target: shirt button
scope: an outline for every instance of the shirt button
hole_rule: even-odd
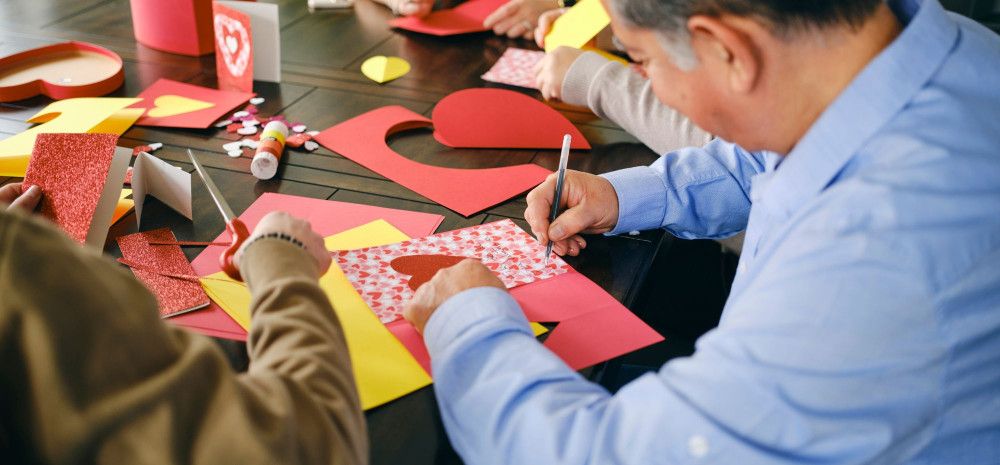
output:
[[[694,435],[689,438],[688,445],[688,450],[690,455],[695,458],[702,458],[708,454],[709,450],[709,444],[707,438],[701,435]]]

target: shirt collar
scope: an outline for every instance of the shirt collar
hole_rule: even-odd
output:
[[[898,37],[858,74],[852,82],[821,115],[787,157],[782,160],[761,194],[762,205],[771,213],[787,217],[793,214],[800,206],[827,186],[865,143],[905,106],[936,72],[950,52],[958,36],[958,27],[936,0],[902,0],[889,2],[892,9],[906,26]]]

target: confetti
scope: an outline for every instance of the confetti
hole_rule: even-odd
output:
[[[258,130],[255,126],[251,126],[249,127],[242,127],[236,130],[236,133],[242,135],[251,135],[256,134]]]
[[[222,146],[224,150],[228,152],[236,150],[238,150],[244,146],[242,141],[237,141],[233,142],[227,143]]]
[[[304,143],[304,148],[309,151],[311,152],[316,150],[320,147],[319,146],[315,141],[309,140]]]
[[[235,149],[237,150],[232,150],[227,152],[228,157],[237,158],[242,157],[243,153],[242,149]]]
[[[234,133],[235,132],[239,129],[243,127],[241,123],[231,123],[226,127],[226,131],[230,133]]]
[[[235,112],[232,116],[237,119],[245,118],[251,115],[250,114],[247,110],[243,110],[241,111]]]
[[[245,138],[240,141],[241,146],[244,147],[252,149],[256,149],[259,145],[257,141],[247,138]]]
[[[242,126],[245,127],[254,127],[259,125],[261,123],[257,120],[255,119],[251,119],[249,120],[245,120],[242,122]]]
[[[286,140],[286,145],[290,147],[297,148],[302,147],[305,142],[309,141],[313,138],[305,134],[300,133],[288,136]]]
[[[254,97],[256,98],[251,98],[249,101],[250,104],[255,105],[259,105],[265,102],[265,99],[261,97]]]
[[[292,126],[292,130],[297,133],[301,133],[305,131],[307,128],[305,125],[299,124],[298,125]]]
[[[214,125],[215,128],[224,128],[233,123],[234,122],[230,119],[226,119],[219,122]]]
[[[147,146],[152,150],[150,151],[154,151],[158,150],[164,146],[162,145],[164,144],[156,142],[158,143],[152,143]]]
[[[320,135],[320,131],[313,130],[311,131],[306,132],[306,134],[312,137],[316,137],[319,133]]]

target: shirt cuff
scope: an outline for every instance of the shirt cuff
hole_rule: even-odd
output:
[[[662,227],[666,211],[666,188],[661,177],[660,173],[648,166],[640,166],[606,173],[601,175],[611,183],[617,195],[619,215],[615,228],[606,234],[613,235],[639,230],[655,229]]]
[[[588,51],[579,56],[570,66],[565,75],[563,80],[560,98],[563,102],[571,105],[586,106],[588,101],[587,97],[591,84],[597,75],[601,68],[611,61],[595,52]]]
[[[239,264],[242,276],[251,290],[257,285],[262,285],[281,278],[303,277],[314,281],[319,277],[315,261],[305,249],[286,240],[270,237],[264,237],[249,244],[244,250]]]
[[[514,298],[505,290],[489,286],[469,289],[459,293],[446,300],[431,316],[424,329],[424,342],[432,359],[443,353],[449,345],[472,328],[481,325],[490,325],[498,329],[511,329],[520,331],[530,337],[534,337],[527,320]]]

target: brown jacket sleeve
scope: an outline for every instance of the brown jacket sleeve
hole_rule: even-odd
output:
[[[71,242],[52,227],[19,215],[0,212],[0,457],[10,458],[12,463],[80,463],[333,464],[366,463],[368,450],[365,424],[356,393],[344,338],[330,304],[318,287],[311,259],[299,248],[278,240],[263,240],[249,248],[242,261],[253,295],[253,328],[248,346],[251,362],[248,374],[236,374],[212,341],[165,324],[158,317],[154,297],[121,266]]]

